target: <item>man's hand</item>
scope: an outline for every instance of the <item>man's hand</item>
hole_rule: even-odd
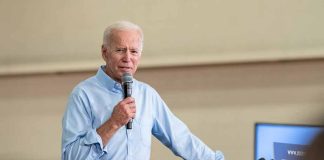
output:
[[[130,97],[127,98],[119,102],[115,107],[112,114],[110,119],[113,123],[119,127],[126,125],[132,118],[135,118],[136,110],[136,106],[134,98]]]
[[[115,106],[112,114],[110,118],[102,125],[96,130],[97,132],[100,136],[102,140],[104,146],[107,144],[110,139],[115,133],[119,128],[125,125],[129,122],[130,119],[135,118],[136,110],[136,106],[134,98],[130,97],[127,98],[121,101]]]

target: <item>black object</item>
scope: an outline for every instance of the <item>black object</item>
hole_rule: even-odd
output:
[[[131,74],[129,73],[124,73],[122,77],[122,83],[124,94],[124,98],[131,97],[132,93],[132,83],[133,83],[132,79],[133,79]],[[132,119],[126,124],[126,128],[128,129],[132,129],[132,124],[133,120]]]

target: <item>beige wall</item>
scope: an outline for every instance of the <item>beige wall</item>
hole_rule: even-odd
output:
[[[316,119],[323,115],[324,103],[324,60],[310,61],[244,64],[196,66],[165,68],[140,69],[135,77],[150,84],[157,89],[169,105],[172,111],[186,123],[190,129],[213,149],[221,149],[225,154],[227,159],[253,159],[253,128],[255,122],[295,123],[300,124],[317,124]],[[12,76],[0,77],[0,142],[0,159],[59,159],[60,153],[61,120],[68,94],[78,82],[94,74],[95,71],[78,73]],[[152,153],[152,159],[158,160],[173,159],[180,159],[173,156],[171,152],[166,149],[161,144],[154,141]]]
[[[144,0],[136,1],[118,0],[98,0],[94,1],[80,0],[30,0],[26,1],[18,0],[0,0],[0,74],[11,74],[49,72],[73,70],[95,69],[100,62],[100,47],[104,28],[109,24],[117,20],[125,19],[133,21],[142,26],[145,34],[145,45],[142,66],[158,66],[186,64],[252,61],[313,58],[324,57],[324,32],[323,9],[324,1],[320,0],[246,0],[242,1],[230,0],[206,0],[202,1],[190,0],[166,0],[160,1]]]
[[[96,1],[76,0],[58,0],[54,1],[42,0],[0,0],[0,142],[0,159],[59,159],[60,137],[61,132],[60,125],[68,94],[78,82],[94,74],[96,68],[103,62],[100,58],[100,49],[102,33],[105,27],[113,21],[124,19],[133,21],[142,26],[145,34],[145,44],[141,67],[136,77],[151,84],[158,90],[174,112],[185,121],[193,132],[214,149],[222,149],[228,159],[252,159],[253,147],[253,126],[256,121],[267,122],[310,124],[316,123],[316,118],[323,115],[324,105],[324,59],[324,31],[323,11],[324,0],[287,0],[283,1],[251,0],[241,1],[225,0],[185,1],[175,0],[153,1],[149,0],[131,1],[100,0]],[[152,159],[176,159],[172,154],[159,144],[154,141]],[[287,62],[280,62],[283,60],[298,60]]]

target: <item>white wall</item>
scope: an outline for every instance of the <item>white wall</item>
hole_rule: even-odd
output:
[[[255,122],[295,123],[300,124],[317,124],[317,118],[323,116],[324,104],[323,98],[324,94],[324,60],[319,60],[310,61],[244,64],[195,66],[162,68],[140,69],[136,75],[137,79],[147,82],[157,89],[161,95],[169,105],[172,111],[186,123],[190,129],[213,149],[221,149],[225,154],[227,159],[253,159],[253,128]],[[0,77],[0,142],[0,159],[59,159],[61,138],[61,120],[69,92],[81,80],[93,75],[96,71],[64,74],[50,74]],[[152,159],[158,160],[173,159],[180,159],[173,156],[171,152],[154,140],[152,154]]]

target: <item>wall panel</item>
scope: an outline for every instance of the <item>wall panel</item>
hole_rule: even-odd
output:
[[[324,60],[317,60],[313,61],[302,61],[275,63],[262,63],[227,65],[211,65],[140,69],[135,77],[150,84],[157,89],[174,113],[187,124],[190,129],[213,149],[221,149],[225,154],[227,159],[253,159],[253,127],[255,122],[293,123],[298,124],[317,124],[317,118],[323,116],[324,106],[324,77],[323,73],[324,67]],[[74,86],[80,81],[94,74],[95,70],[87,72],[81,72],[58,74],[47,74],[16,76],[0,76],[0,140],[2,144],[0,148],[0,158],[5,159],[60,159],[61,131],[61,121],[68,95]],[[152,151],[152,160],[179,159],[158,142],[154,140]]]

